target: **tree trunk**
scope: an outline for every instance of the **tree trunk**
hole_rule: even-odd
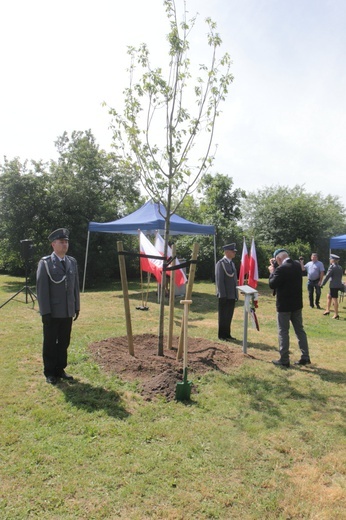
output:
[[[170,193],[168,197],[168,202],[166,210],[165,224],[164,239],[164,255],[162,276],[160,296],[159,322],[158,343],[158,355],[163,357],[164,339],[164,320],[165,300],[166,278],[167,256],[168,243],[170,228],[170,218],[171,198]]]

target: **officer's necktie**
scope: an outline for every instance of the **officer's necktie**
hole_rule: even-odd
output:
[[[64,271],[66,272],[66,269],[65,260],[61,260],[61,264]]]

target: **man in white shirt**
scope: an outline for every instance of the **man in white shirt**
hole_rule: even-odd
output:
[[[314,309],[314,290],[315,292],[315,302],[317,309],[321,309],[320,305],[321,289],[321,285],[325,272],[324,266],[322,262],[318,260],[318,256],[317,253],[311,253],[311,261],[302,266],[303,262],[301,259],[302,270],[306,271],[308,279],[307,285],[309,296],[310,307]]]

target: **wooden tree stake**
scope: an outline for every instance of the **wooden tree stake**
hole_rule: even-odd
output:
[[[125,313],[126,324],[128,341],[129,353],[130,355],[134,356],[133,336],[132,331],[131,316],[130,312],[129,299],[127,278],[126,271],[125,260],[123,254],[119,254],[119,259],[120,273],[123,293]],[[123,252],[123,245],[122,241],[117,241],[117,247],[118,253]]]

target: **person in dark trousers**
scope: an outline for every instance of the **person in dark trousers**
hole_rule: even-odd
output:
[[[277,249],[274,254],[269,267],[269,287],[275,290],[276,298],[278,332],[280,359],[272,361],[274,365],[290,368],[289,335],[290,322],[292,323],[298,342],[301,353],[301,357],[299,361],[295,362],[296,365],[306,365],[311,363],[309,352],[307,336],[303,326],[302,311],[303,306],[302,285],[302,278],[303,274],[300,262],[291,260],[288,253],[285,249]]]
[[[234,312],[235,304],[238,298],[237,295],[237,272],[233,260],[236,254],[236,243],[232,243],[223,246],[224,253],[224,257],[217,262],[215,272],[215,277],[218,302],[218,339],[225,341],[234,341],[235,339],[231,334],[231,324]]]
[[[44,373],[47,383],[56,384],[58,379],[73,380],[72,376],[68,375],[65,371],[67,364],[67,351],[69,346],[72,326],[72,321],[77,319],[80,311],[80,294],[77,261],[72,257],[67,255],[69,244],[69,231],[65,228],[61,228],[52,232],[48,239],[53,249],[53,253],[49,256],[43,257],[38,264],[37,275],[37,295],[43,326],[43,357]]]
[[[342,268],[339,264],[340,257],[334,254],[330,254],[330,265],[326,274],[321,284],[321,288],[325,286],[329,279],[329,292],[327,296],[327,304],[326,309],[323,315],[330,315],[330,310],[331,304],[333,301],[334,312],[333,319],[339,319],[338,308],[338,292],[344,290],[344,287],[342,281],[343,272]]]
[[[307,285],[308,290],[310,307],[314,309],[314,291],[315,293],[315,304],[317,309],[321,309],[320,304],[321,290],[321,286],[323,278],[325,273],[325,269],[323,264],[320,260],[319,262],[317,253],[311,253],[311,260],[304,265],[304,261],[300,259],[303,272],[306,271],[308,280]]]

